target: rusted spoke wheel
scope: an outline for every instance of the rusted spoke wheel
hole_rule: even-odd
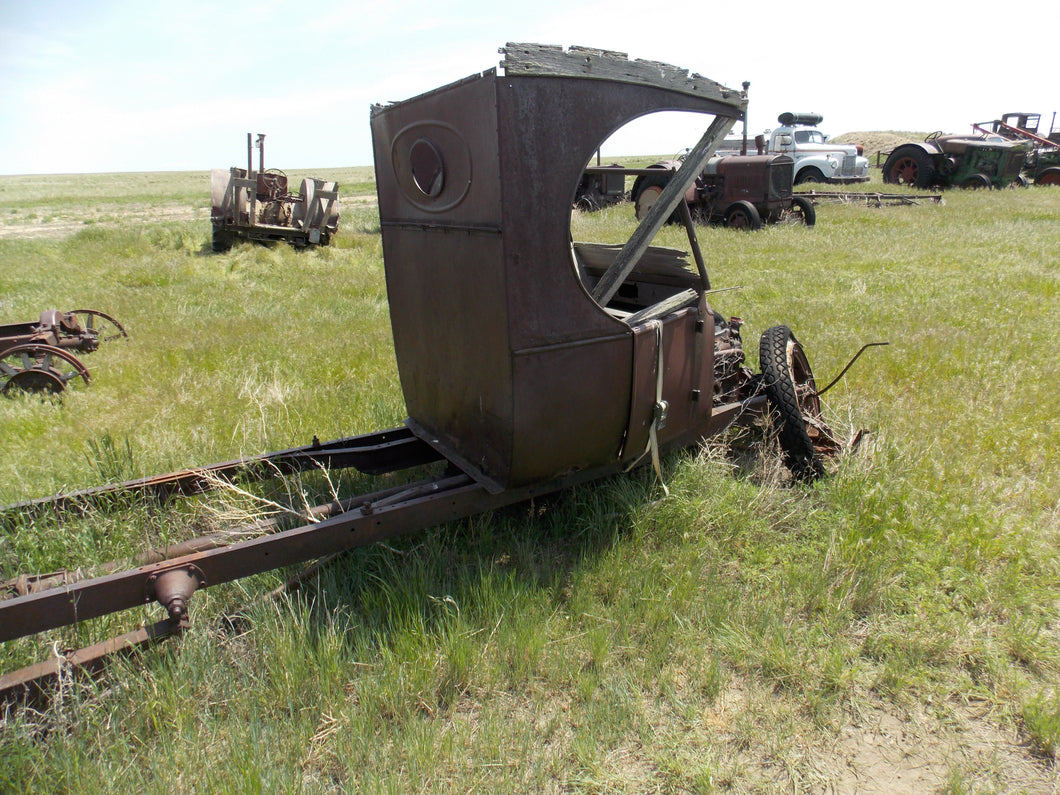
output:
[[[765,392],[779,422],[779,442],[784,455],[784,462],[796,479],[811,481],[824,474],[823,462],[815,448],[814,439],[827,429],[822,419],[821,406],[811,368],[801,345],[787,326],[776,326],[769,329],[762,335],[760,343],[760,364]]]
[[[915,158],[907,156],[901,158],[895,163],[890,171],[893,181],[899,184],[903,184],[912,185],[916,184],[919,172],[919,164]]]
[[[725,210],[724,221],[726,227],[747,231],[755,231],[761,229],[763,224],[760,214],[754,205],[746,201],[736,201]]]
[[[78,309],[68,313],[75,316],[82,328],[96,336],[101,343],[119,339],[128,338],[128,334],[120,322],[109,314],[94,309]]]
[[[1060,186],[1060,167],[1049,167],[1040,172],[1035,178],[1035,184],[1043,186]]]
[[[883,167],[883,178],[885,183],[906,185],[923,188],[931,185],[935,177],[935,164],[930,154],[918,145],[911,144],[900,147],[890,154]]]
[[[783,212],[780,222],[789,225],[804,225],[808,227],[813,227],[816,222],[816,211],[812,201],[805,197],[801,196],[797,196],[792,198],[792,204],[791,208]]]
[[[960,186],[962,189],[975,190],[983,189],[988,190],[992,187],[989,179],[985,174],[978,173],[970,176],[963,181]]]
[[[18,391],[56,394],[64,390],[68,383],[79,378],[86,384],[90,383],[90,372],[74,355],[63,349],[41,344],[27,344],[10,348],[0,355],[0,393],[7,395]]]

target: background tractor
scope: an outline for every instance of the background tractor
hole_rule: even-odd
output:
[[[264,163],[264,134],[258,134],[256,143],[247,133],[247,168],[212,169],[211,174],[211,203],[212,247],[215,252],[227,251],[238,240],[250,240],[265,243],[285,241],[294,246],[328,245],[339,224],[338,187],[336,183],[315,178],[303,178],[298,194],[289,191],[287,174],[278,169],[266,169]],[[253,167],[253,148],[259,149],[259,166],[256,172]]]
[[[1037,113],[1014,112],[1003,114],[1000,119],[974,124],[972,129],[1002,137],[1009,140],[1030,142],[1031,150],[1027,155],[1024,171],[1024,176],[1038,185],[1060,185],[1060,129],[1056,125],[1056,113],[1047,129],[1041,126],[1041,115]]]
[[[908,143],[900,145],[891,152],[883,167],[883,182],[925,188],[934,186],[972,188],[1005,187],[1020,180],[1021,172],[1031,146],[1027,143],[1007,140],[991,135],[944,135],[939,131],[928,135],[923,143]]]
[[[685,201],[694,220],[704,223],[722,224],[734,228],[755,230],[767,223],[793,222],[813,226],[816,220],[815,208],[809,199],[792,195],[794,160],[786,154],[712,157],[685,195]],[[637,218],[642,219],[658,198],[682,162],[671,160],[657,163],[638,175],[630,192]],[[669,220],[675,224],[681,220],[676,211]]]

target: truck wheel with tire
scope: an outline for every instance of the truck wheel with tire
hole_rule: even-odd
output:
[[[968,176],[959,186],[963,189],[977,190],[982,189],[990,190],[991,186],[990,180],[986,175],[979,173]]]
[[[812,481],[824,474],[823,461],[814,448],[812,435],[822,423],[820,402],[810,366],[801,345],[788,327],[782,325],[769,328],[761,337],[759,358],[764,389],[770,405],[777,415],[779,425],[778,437],[785,464],[797,480]]]
[[[894,184],[901,184],[924,188],[928,187],[932,184],[935,174],[935,168],[931,156],[918,145],[905,145],[897,148],[888,156],[883,168],[883,179],[885,183]]]
[[[809,166],[800,170],[796,175],[794,179],[794,184],[815,183],[825,183],[826,180],[823,174],[817,167]]]

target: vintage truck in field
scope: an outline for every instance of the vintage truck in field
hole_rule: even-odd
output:
[[[794,184],[819,182],[843,184],[869,181],[869,163],[858,146],[834,143],[817,127],[823,120],[823,116],[815,113],[797,113],[785,112],[778,116],[780,127],[755,137],[754,142],[758,154],[784,154],[794,159]],[[720,155],[740,152],[741,139],[728,139],[719,150]]]
[[[376,476],[371,491],[309,509],[304,524],[284,520],[248,533],[235,528],[195,539],[187,526],[180,543],[139,556],[136,561],[36,576],[19,574],[0,586],[0,643],[156,602],[168,617],[122,636],[60,655],[55,637],[42,637],[49,660],[0,677],[0,695],[20,696],[74,665],[88,666],[113,651],[154,641],[187,628],[194,594],[250,575],[319,558],[649,465],[662,480],[661,455],[697,445],[733,425],[772,416],[785,463],[794,477],[810,481],[824,472],[823,456],[840,449],[822,418],[818,390],[804,349],[787,325],[773,325],[760,335],[756,371],[744,360],[744,320],[714,309],[715,294],[683,197],[746,106],[746,94],[682,69],[601,50],[509,43],[500,69],[492,68],[408,100],[372,107],[371,120],[383,255],[394,350],[408,417],[402,426],[244,461],[156,477],[1,509],[4,513],[49,510],[136,490],[173,494],[233,472],[352,467]],[[702,114],[705,132],[626,240],[572,240],[572,200],[592,154],[613,130],[653,109],[680,109]],[[692,254],[650,244],[675,209],[682,209]]]

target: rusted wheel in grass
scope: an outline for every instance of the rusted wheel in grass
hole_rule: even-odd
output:
[[[814,445],[814,440],[824,426],[817,389],[809,363],[801,345],[787,326],[770,327],[762,336],[760,342],[760,363],[763,387],[770,404],[778,419],[778,435],[786,466],[798,480],[812,481],[824,474],[823,462]]]
[[[895,161],[887,173],[892,177],[891,181],[900,184],[915,184],[919,170],[919,163],[916,158],[909,156],[905,156]]]
[[[68,313],[75,316],[82,329],[95,336],[100,343],[129,338],[128,334],[121,323],[111,315],[97,310],[89,309],[78,309]]]
[[[224,229],[223,225],[214,224],[212,228],[211,248],[214,253],[224,253],[231,249],[234,244],[236,237],[231,233]]]
[[[896,149],[886,160],[883,169],[883,178],[885,183],[909,185],[922,188],[930,186],[934,177],[934,167],[931,156],[917,145],[908,145]]]
[[[1035,184],[1043,186],[1060,186],[1060,167],[1049,167],[1040,172],[1035,178]]]
[[[748,201],[737,201],[728,206],[724,214],[724,222],[726,227],[747,231],[754,231],[762,228],[763,223],[756,207]]]
[[[797,196],[792,198],[792,206],[782,214],[781,222],[791,225],[804,225],[808,227],[814,227],[816,220],[816,213],[815,208],[811,200],[803,196]]]
[[[63,391],[68,383],[79,378],[87,385],[91,378],[89,371],[74,355],[63,349],[43,344],[26,344],[11,348],[0,354],[0,393],[9,395],[19,391],[56,394]]]
[[[631,199],[634,204],[636,220],[642,220],[653,206],[672,177],[672,172],[660,168],[660,174],[644,174],[637,177],[631,191]],[[667,223],[680,223],[680,216],[676,209],[667,220]]]
[[[991,183],[988,177],[980,173],[976,173],[968,177],[961,183],[960,188],[965,189],[975,190],[984,189],[991,189]]]

